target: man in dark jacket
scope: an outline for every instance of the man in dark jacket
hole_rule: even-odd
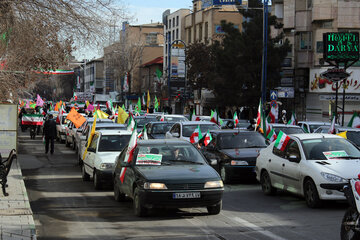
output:
[[[50,153],[53,154],[54,152],[54,140],[56,137],[56,123],[53,119],[53,115],[51,114],[50,113],[48,120],[45,121],[43,131],[43,138],[45,135],[45,153],[48,153],[49,149],[49,144],[51,141],[51,146]]]

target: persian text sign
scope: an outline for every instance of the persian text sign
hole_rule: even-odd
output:
[[[344,62],[347,61],[355,61],[359,60],[359,32],[333,32],[329,33],[323,33],[324,51],[324,59],[330,61]]]

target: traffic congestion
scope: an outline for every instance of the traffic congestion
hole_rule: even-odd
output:
[[[30,139],[47,131],[50,122],[56,122],[56,133],[53,138],[58,144],[63,144],[76,154],[82,180],[86,182],[91,181],[95,190],[109,189],[113,191],[113,199],[121,203],[131,198],[134,215],[141,217],[147,216],[154,209],[205,208],[210,216],[220,214],[223,204],[222,198],[226,187],[244,181],[258,181],[264,195],[276,195],[277,191],[287,192],[301,197],[309,208],[321,208],[325,202],[349,200],[351,206],[344,218],[341,230],[343,236],[353,232],[357,237],[355,229],[357,225],[359,194],[358,182],[360,151],[357,144],[360,125],[343,128],[333,122],[327,123],[304,121],[298,122],[292,117],[287,124],[272,123],[271,117],[264,117],[264,112],[260,111],[255,121],[238,119],[236,115],[229,121],[222,120],[215,109],[211,116],[181,115],[170,115],[163,112],[140,110],[147,106],[114,106],[110,100],[104,105],[99,104],[72,102],[44,102],[42,107],[24,99],[19,105],[20,130],[24,132],[29,131]],[[359,118],[355,113],[351,123],[360,123]],[[44,139],[48,136],[43,134],[45,149],[49,150],[48,143]]]

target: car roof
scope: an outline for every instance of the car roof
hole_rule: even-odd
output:
[[[137,145],[160,145],[173,144],[177,144],[192,145],[191,143],[185,140],[177,139],[150,139],[148,140],[139,140],[137,141]]]
[[[144,116],[146,115],[142,115],[140,116],[134,116],[135,119],[145,118],[149,118],[154,119],[157,117],[154,115],[152,115],[148,116],[150,115]]]
[[[297,134],[291,134],[291,136],[298,138],[300,140],[316,139],[323,138],[339,138],[341,139],[342,137],[337,135],[322,133],[301,133]]]
[[[185,122],[180,122],[180,124],[185,125],[216,125],[215,123],[207,121],[187,121]]]
[[[152,124],[173,124],[177,122],[172,121],[153,121],[149,123]]]
[[[279,123],[272,123],[271,125],[274,127],[278,127],[293,128],[300,128],[300,126],[296,125],[281,124]]]
[[[131,131],[123,130],[97,130],[96,132],[102,133],[100,134],[102,135],[131,135],[132,133]]]
[[[164,117],[182,117],[187,118],[183,115],[175,114],[165,114]]]

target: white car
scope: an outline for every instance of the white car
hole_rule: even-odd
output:
[[[318,127],[323,126],[330,126],[331,124],[331,122],[327,122],[311,121],[300,121],[299,120],[298,125],[305,130],[306,129],[310,132],[308,133],[313,133]],[[340,127],[338,126],[340,125],[336,124],[334,125]]]
[[[86,155],[83,162],[82,169],[82,177],[84,181],[90,180],[90,176],[94,177],[93,178],[94,184],[95,189],[101,189],[103,185],[112,185],[112,172],[115,165],[116,158],[117,158],[129,141],[131,136],[131,132],[126,130],[102,130],[97,132],[96,132],[89,147]]]
[[[197,127],[200,126],[200,131],[204,137],[208,130],[219,130],[220,128],[219,126],[212,122],[202,121],[186,121],[184,122],[179,122],[174,124],[171,129],[167,132],[166,131],[165,138],[168,139],[179,138],[190,142],[190,137]]]
[[[257,159],[255,171],[257,180],[261,183],[263,193],[266,195],[271,195],[275,194],[277,189],[288,191],[304,197],[308,206],[312,208],[317,207],[321,205],[322,200],[345,200],[344,193],[337,190],[342,188],[350,178],[356,178],[360,172],[360,152],[358,148],[347,140],[339,136],[327,134],[314,134],[297,134],[289,135],[290,139],[283,152],[276,148],[274,142],[261,151]]]
[[[173,122],[185,122],[189,121],[185,116],[181,115],[164,115],[164,121]],[[156,118],[157,121],[161,121],[160,120],[162,116],[163,115],[157,115]]]
[[[56,126],[57,136],[57,140],[63,143],[65,143],[66,137],[66,127],[70,121],[71,120],[66,119],[68,113],[64,113],[62,114],[64,115],[60,116],[59,123],[58,122]]]

